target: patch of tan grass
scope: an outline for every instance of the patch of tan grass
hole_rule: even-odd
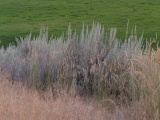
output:
[[[39,94],[38,92],[29,89],[19,83],[15,83],[14,85],[9,81],[1,76],[0,79],[0,120],[150,120],[148,119],[147,118],[147,112],[143,110],[147,109],[146,108],[146,103],[143,101],[135,102],[129,106],[125,106],[121,104],[118,106],[111,100],[102,101],[98,103],[95,102],[97,101],[87,102],[85,101],[80,98],[76,97],[78,98],[69,97],[66,95],[61,95],[57,98],[52,100],[52,96],[50,92],[47,92]]]
[[[141,96],[140,100],[143,105],[143,107],[141,104],[141,107],[146,115],[146,119],[149,120],[159,120],[160,118],[160,48],[156,48],[158,49],[156,51],[152,49],[147,51],[146,54],[141,57],[136,58],[136,60],[131,60],[133,63],[132,69],[132,73],[140,79],[136,79],[139,80],[141,80],[141,87],[140,89],[141,93],[140,97]]]
[[[116,118],[110,114],[110,113],[103,109],[102,108],[100,109],[91,103],[90,104],[86,103],[80,99],[76,98],[62,96],[57,98],[58,99],[50,99],[52,94],[48,93],[48,96],[45,92],[45,97],[42,98],[40,94],[35,91],[28,90],[25,86],[18,84],[20,83],[15,83],[13,86],[9,81],[4,78],[1,77],[0,80],[0,119],[3,120],[106,120],[106,119],[110,120],[114,120]]]

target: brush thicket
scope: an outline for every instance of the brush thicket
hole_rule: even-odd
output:
[[[70,26],[69,27],[68,32],[66,36],[62,35],[60,38],[54,39],[49,40],[47,30],[43,28],[41,30],[39,36],[35,37],[36,38],[31,37],[31,34],[17,41],[17,46],[10,45],[5,51],[2,47],[0,51],[1,67],[1,71],[9,73],[11,81],[20,81],[32,88],[36,88],[38,90],[45,90],[49,88],[52,88],[53,93],[58,89],[66,90],[69,94],[73,90],[75,95],[90,96],[100,99],[108,98],[106,97],[111,96],[119,99],[126,100],[130,100],[137,99],[139,86],[137,86],[138,83],[134,81],[132,76],[130,73],[130,68],[131,64],[130,60],[133,56],[137,56],[141,52],[142,42],[142,38],[137,38],[136,34],[133,33],[130,37],[126,38],[123,43],[116,39],[116,28],[112,28],[109,33],[106,34],[104,28],[99,24],[93,24],[92,28],[90,31],[87,26],[86,28],[83,26],[80,37],[74,33],[73,36]]]

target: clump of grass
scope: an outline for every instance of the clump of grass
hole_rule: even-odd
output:
[[[136,58],[131,60],[132,64],[132,73],[135,77],[135,80],[138,80],[140,84],[140,96],[142,97],[139,99],[145,103],[145,105],[143,108],[145,112],[147,120],[148,119],[156,120],[160,119],[160,84],[159,86],[160,78],[160,48],[157,47],[157,50],[152,49],[151,46],[154,40],[152,41],[151,39],[151,42],[146,45],[148,45],[148,49],[142,54],[138,56],[140,57],[133,57]]]

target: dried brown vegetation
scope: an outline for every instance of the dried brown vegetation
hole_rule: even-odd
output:
[[[92,104],[93,103],[88,104],[81,100],[77,98],[62,96],[55,99],[51,99],[51,93],[47,92],[44,93],[43,96],[35,91],[32,91],[28,89],[24,86],[19,84],[20,83],[16,83],[13,85],[6,79],[2,78],[2,75],[0,78],[0,119],[3,120],[98,120],[113,119],[110,112],[107,112],[103,109],[101,109]]]

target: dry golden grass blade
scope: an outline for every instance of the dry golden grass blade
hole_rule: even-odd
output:
[[[148,69],[151,67],[142,60],[140,59],[131,59],[129,60],[135,64],[133,65],[137,64],[143,66],[140,68]]]

